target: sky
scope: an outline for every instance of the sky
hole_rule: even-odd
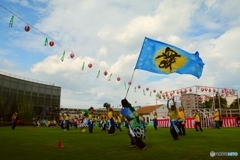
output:
[[[239,0],[162,0],[141,1],[135,0],[70,0],[0,0],[0,6],[0,72],[44,83],[53,84],[61,87],[61,108],[88,108],[92,106],[100,109],[106,101],[115,107],[120,107],[121,99],[126,98],[134,105],[142,106],[167,103],[165,100],[156,100],[156,93],[160,91],[167,92],[191,87],[197,94],[201,88],[191,86],[201,86],[209,88],[226,88],[240,91],[239,77],[240,73],[240,21]],[[178,47],[190,53],[198,51],[205,65],[200,79],[188,74],[157,74],[141,70],[134,70],[143,42],[145,37],[164,42]],[[46,38],[50,41],[54,41],[54,46],[43,46]],[[9,27],[10,18],[14,15],[13,27]],[[132,83],[127,93],[128,83],[132,77]],[[28,24],[31,28],[28,33],[24,29]],[[65,50],[64,61],[60,60]],[[88,68],[88,64],[92,64],[92,68]],[[105,70],[109,75],[104,75]],[[69,57],[72,52],[73,58]],[[140,85],[141,89],[135,88]],[[142,92],[149,87],[148,91]],[[121,80],[117,81],[118,76]],[[206,93],[212,95],[214,93]]]

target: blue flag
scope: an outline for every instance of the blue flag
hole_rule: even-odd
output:
[[[197,52],[194,54],[189,53],[181,49],[171,45],[145,37],[145,39],[136,64],[135,69],[138,69],[147,71],[160,74],[169,74],[173,73],[186,74],[190,74],[198,78],[200,78],[202,74],[204,64],[202,60],[199,56],[199,53]]]

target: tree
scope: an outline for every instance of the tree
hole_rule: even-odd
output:
[[[240,98],[237,99],[237,98],[231,103],[230,108],[234,109],[238,109],[239,107],[238,106],[240,103]]]
[[[33,104],[31,100],[31,97],[26,95],[17,95],[16,102],[17,109],[20,119],[24,121],[31,121],[33,117],[34,113]]]
[[[227,108],[227,102],[226,98],[222,98],[221,96],[218,96],[218,91],[215,96],[210,98],[208,101],[203,102],[203,106],[206,108],[211,108],[213,105],[214,103],[215,108],[219,108],[219,100],[220,102],[220,107],[223,108]]]

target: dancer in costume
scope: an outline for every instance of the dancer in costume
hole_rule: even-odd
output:
[[[61,129],[65,129],[63,127],[64,115],[63,113],[60,113],[59,119],[60,121],[60,125]]]
[[[132,106],[127,100],[128,99],[122,99],[121,103],[123,108],[122,107],[121,113],[128,121],[129,126],[128,127],[128,134],[131,140],[131,144],[130,147],[134,147],[136,145],[141,149],[143,150],[147,148],[146,144],[141,140],[144,138],[145,138],[145,133],[144,128],[142,124],[139,119],[138,114]]]
[[[12,130],[14,130],[17,124],[17,112],[15,112],[12,116]]]
[[[102,131],[105,131],[107,127],[107,123],[106,120],[107,122],[106,117],[104,113],[101,117],[100,126]]]
[[[88,115],[88,110],[84,110],[79,116],[79,126],[82,132],[85,132],[86,130],[87,127],[88,129],[88,117],[87,119]]]
[[[117,116],[118,121],[117,122],[118,128],[122,133],[122,127],[121,129],[122,121],[122,116],[123,115],[119,114]]]
[[[174,97],[172,100],[173,102],[173,106],[172,104],[170,109],[169,106],[169,99],[167,102],[167,107],[169,111],[168,110],[168,115],[170,118],[170,124],[171,122],[170,128],[170,132],[172,136],[175,139],[173,140],[178,140],[178,132],[179,134],[178,124],[177,120],[178,112],[176,108],[176,105],[174,101]]]
[[[91,106],[88,110],[88,124],[89,132],[92,133],[93,133],[93,125],[94,127],[93,120],[93,112],[94,108],[92,107]]]
[[[202,131],[203,131],[201,127],[201,118],[200,114],[198,110],[196,110],[193,116],[195,119],[195,128],[197,132],[198,130],[198,126],[201,132]]]
[[[146,132],[145,120],[141,112],[139,115],[139,118],[144,128],[145,132]]]
[[[107,121],[108,133],[110,135],[114,135],[115,131],[115,123],[113,119],[113,109],[111,108],[109,103],[103,103],[105,104],[102,106],[106,108],[108,113],[107,114],[107,119],[108,117]]]
[[[184,107],[180,107],[178,110],[178,121],[179,135],[186,135],[185,130],[185,118]]]
[[[158,117],[157,112],[154,112],[153,114],[154,118],[153,119],[154,129],[157,130],[157,126],[158,124],[157,119]]]

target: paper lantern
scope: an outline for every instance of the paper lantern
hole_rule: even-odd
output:
[[[129,81],[128,84],[129,85],[133,84]]]
[[[208,91],[208,88],[205,88],[205,91]]]
[[[138,85],[138,89],[142,88],[140,87],[142,86]]]
[[[120,81],[122,79],[119,77],[117,77],[117,81]]]
[[[92,68],[92,64],[90,62],[88,65],[89,68]]]
[[[74,54],[72,52],[70,55],[71,58],[74,58]]]
[[[104,71],[104,72],[105,77],[108,73],[107,71]]]
[[[187,89],[185,89],[184,92],[187,93]]]
[[[25,26],[25,28],[24,28],[26,32],[30,31],[30,26]]]
[[[210,87],[208,91],[211,92],[211,88]]]
[[[160,91],[160,94],[162,94],[162,91]]]
[[[179,94],[179,91],[177,91],[177,94]]]
[[[150,88],[146,88],[146,91],[150,90],[148,89]]]
[[[174,93],[170,93],[170,96],[174,95],[172,94]]]
[[[201,88],[201,91],[204,92],[204,88]]]
[[[213,92],[216,92],[215,88],[214,90],[213,88]]]
[[[51,47],[54,46],[54,42],[52,41],[50,41],[49,44]]]
[[[154,94],[156,91],[157,90],[153,90]]]
[[[192,89],[190,87],[189,91],[192,92]]]

